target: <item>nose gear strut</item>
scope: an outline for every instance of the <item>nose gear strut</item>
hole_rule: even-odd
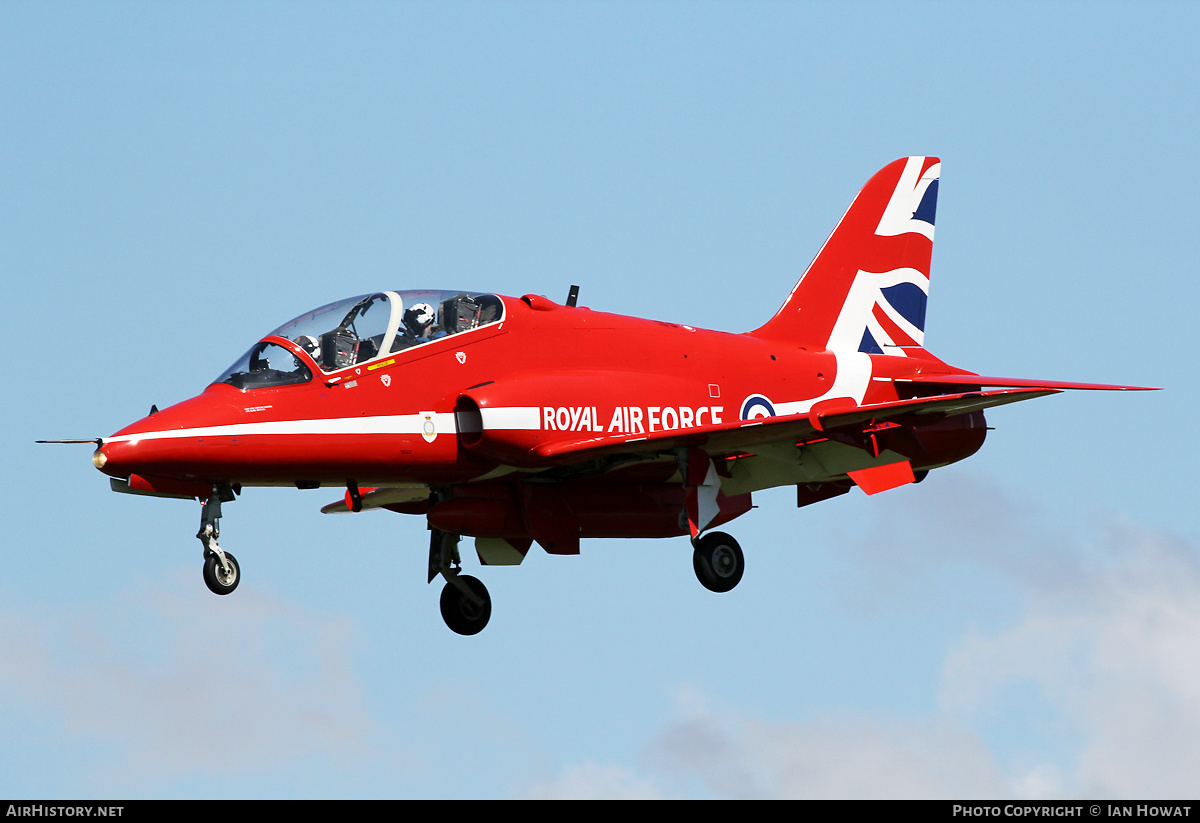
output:
[[[209,589],[216,594],[225,595],[234,591],[240,581],[240,569],[234,556],[220,548],[217,542],[220,532],[221,502],[231,502],[234,498],[234,493],[231,487],[225,484],[214,484],[212,492],[202,506],[200,529],[196,536],[202,542],[204,555],[204,580]]]

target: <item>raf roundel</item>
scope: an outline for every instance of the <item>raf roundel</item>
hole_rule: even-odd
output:
[[[740,419],[744,421],[759,418],[768,418],[776,416],[775,408],[769,399],[760,394],[752,394],[745,399],[741,406]]]

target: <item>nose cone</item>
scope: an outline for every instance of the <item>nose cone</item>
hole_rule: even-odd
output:
[[[95,467],[103,473],[115,478],[126,479],[132,474],[144,471],[138,464],[138,452],[136,446],[127,442],[108,442],[97,448],[93,455],[92,460]]]
[[[151,414],[127,426],[106,439],[93,455],[93,463],[101,472],[112,477],[126,479],[132,474],[185,479],[220,480],[204,476],[203,461],[197,459],[197,446],[203,442],[205,432],[217,427],[236,422],[240,410],[230,402],[229,392],[236,395],[238,390],[222,385],[216,385],[195,397]]]

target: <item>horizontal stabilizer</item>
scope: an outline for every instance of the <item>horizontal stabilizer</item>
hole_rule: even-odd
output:
[[[1122,391],[1147,391],[1160,389],[1149,387],[1055,381],[1043,381],[1032,379],[995,377],[964,373],[953,374],[922,374],[895,378],[895,383],[906,383],[987,387],[1044,388],[1060,390],[1099,390]]]

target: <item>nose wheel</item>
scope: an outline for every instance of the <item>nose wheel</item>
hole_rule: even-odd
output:
[[[234,556],[228,552],[224,552],[224,565],[215,552],[207,552],[203,568],[203,576],[208,589],[218,595],[226,595],[232,593],[237,587],[240,580],[240,569]]]
[[[695,573],[701,584],[710,590],[718,593],[732,590],[741,580],[744,570],[744,557],[738,542],[729,535],[722,532],[710,532],[695,543],[693,560]]]
[[[200,529],[196,536],[201,541],[204,548],[203,578],[208,588],[215,594],[224,595],[232,593],[237,587],[240,580],[240,569],[233,555],[221,549],[217,542],[220,533],[219,526],[222,500],[229,501],[235,499],[231,487],[215,484],[209,497],[203,504]]]

